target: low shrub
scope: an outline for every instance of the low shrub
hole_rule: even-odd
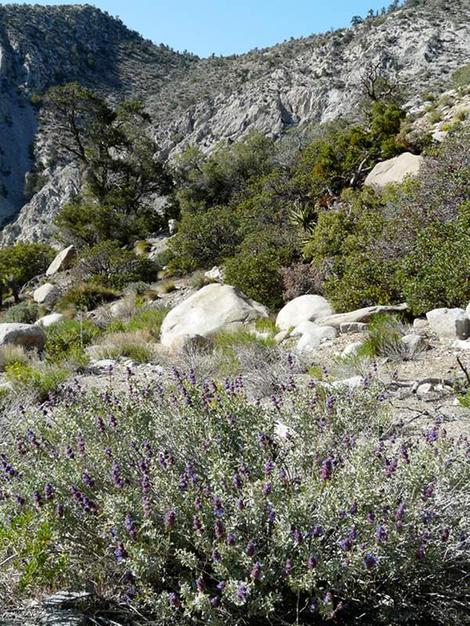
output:
[[[0,347],[0,371],[4,370],[9,366],[15,364],[24,364],[28,363],[29,359],[27,354],[25,350],[22,346],[12,345],[6,345]]]
[[[442,307],[457,307],[470,300],[470,236],[468,228],[470,221],[470,202],[461,208],[461,215],[457,221],[445,224],[435,223],[423,229],[418,236],[413,252],[405,258],[400,267],[400,280],[405,298],[414,314],[418,316],[432,309]]]
[[[51,363],[61,364],[65,361],[73,361],[79,364],[84,364],[88,361],[85,352],[85,348],[93,342],[102,331],[90,321],[86,320],[66,320],[53,325],[46,329],[47,338],[45,348],[46,360]]]
[[[119,291],[102,285],[95,282],[85,282],[72,287],[61,297],[56,306],[59,311],[75,310],[80,311],[89,311],[94,309],[101,305],[114,300],[119,297]]]
[[[221,331],[215,335],[213,339],[214,347],[224,352],[236,353],[236,349],[241,346],[249,344],[258,344],[266,346],[276,346],[275,342],[273,338],[267,338],[259,336],[252,330],[245,328],[242,328],[231,331],[229,330]]]
[[[71,373],[68,369],[53,365],[44,365],[40,364],[36,365],[18,362],[8,365],[5,369],[5,375],[8,382],[12,383],[17,392],[23,394],[28,391],[32,392],[38,402],[42,402],[48,399],[50,395],[58,391],[61,385],[69,378]]]
[[[227,260],[224,266],[226,282],[237,287],[247,296],[273,309],[278,309],[283,305],[281,268],[287,260],[287,253],[281,249],[268,248],[257,253],[251,254],[244,250],[237,255]]]
[[[199,271],[194,272],[191,277],[190,284],[193,289],[200,289],[212,282],[205,274],[205,272],[201,270],[197,270]]]
[[[144,331],[150,335],[153,339],[159,339],[162,323],[168,313],[168,309],[164,307],[159,308],[151,307],[146,307],[141,310],[136,312],[128,321],[117,321],[113,322],[108,326],[107,331],[108,333],[117,332],[131,332]]]
[[[121,290],[125,285],[139,281],[152,282],[156,279],[159,267],[155,262],[146,257],[140,256],[129,250],[123,249],[116,241],[105,241],[85,250],[82,254],[76,266],[76,271],[86,282],[91,280],[109,288]]]
[[[80,394],[69,392],[66,405],[51,407],[43,420],[36,412],[24,416],[23,423],[2,441],[2,499],[0,503],[0,587],[9,597],[67,588],[89,589],[128,605],[161,624],[305,624],[444,624],[454,626],[464,623],[468,605],[469,517],[467,443],[447,438],[439,423],[410,438],[393,426],[381,408],[381,390],[370,387],[333,395],[320,387],[301,390],[288,380],[270,404],[249,404],[245,398],[242,378],[220,386],[176,373],[175,383],[166,391],[154,382],[141,387],[131,380],[131,393]]]
[[[386,357],[392,360],[411,360],[419,354],[420,350],[410,346],[401,340],[411,332],[409,328],[397,318],[389,315],[378,316],[369,324],[367,337],[359,351],[359,357],[370,357],[379,356]]]
[[[454,85],[458,88],[462,88],[467,87],[470,83],[470,64],[468,64],[463,66],[458,69],[452,74],[452,78]]]
[[[3,316],[2,321],[7,323],[11,322],[16,323],[33,323],[39,318],[39,306],[35,303],[24,301],[7,309]]]
[[[281,273],[283,285],[283,292],[282,294],[284,302],[288,302],[298,297],[306,294],[323,295],[324,291],[323,285],[326,273],[313,264],[297,263],[289,267],[281,268]]]
[[[92,353],[95,358],[102,359],[117,359],[123,357],[139,363],[147,363],[151,361],[153,356],[154,351],[152,348],[152,338],[149,332],[138,330],[133,332],[118,332],[106,334],[97,345],[93,346]]]

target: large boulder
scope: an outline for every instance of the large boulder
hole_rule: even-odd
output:
[[[46,276],[51,276],[61,271],[64,271],[70,268],[74,261],[76,256],[76,248],[72,245],[59,252],[50,265],[46,272]]]
[[[50,283],[46,283],[34,291],[33,296],[34,301],[38,304],[44,305],[46,307],[52,307],[57,301],[60,296],[60,290],[54,285]]]
[[[333,314],[334,312],[327,300],[321,296],[315,295],[304,295],[294,299],[288,303],[282,308],[277,317],[276,322],[277,327],[281,330],[288,330],[296,327],[305,322],[311,322],[316,320]]]
[[[260,304],[248,298],[235,287],[215,283],[206,286],[179,304],[169,312],[162,325],[161,332],[161,344],[172,350],[180,350],[193,338],[202,337],[206,338],[223,329],[254,321],[258,318],[270,316],[268,310]]]
[[[367,177],[365,181],[365,185],[370,186],[379,191],[383,189],[386,185],[393,183],[401,183],[409,176],[416,176],[425,160],[424,157],[415,155],[410,153],[404,153],[396,157],[379,163],[373,169]]]
[[[467,340],[470,336],[470,320],[463,309],[457,308],[450,309],[448,308],[439,308],[431,311],[426,314],[431,330],[443,341]]]
[[[46,341],[46,337],[44,332],[40,326],[31,324],[9,323],[0,323],[0,347],[6,345],[19,345],[26,349],[36,349],[39,351],[43,351]]]
[[[378,305],[367,307],[350,312],[332,315],[318,319],[316,323],[323,326],[331,326],[338,329],[347,324],[364,323],[368,322],[377,315],[381,314],[399,312],[404,311],[408,309],[408,305],[405,303],[398,305]]]

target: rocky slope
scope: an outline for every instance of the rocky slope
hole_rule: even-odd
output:
[[[235,141],[254,128],[276,137],[291,128],[353,114],[362,96],[364,69],[375,67],[396,77],[407,94],[410,108],[415,107],[425,91],[448,84],[454,70],[468,62],[470,55],[470,6],[466,0],[407,1],[407,6],[361,22],[353,28],[286,42],[272,48],[233,57],[201,59],[188,54],[178,54],[163,46],[155,46],[107,15],[89,6],[58,7],[8,6],[0,8],[1,90],[0,142],[1,154],[0,183],[4,192],[0,207],[0,220],[13,219],[21,208],[17,221],[6,228],[0,241],[6,244],[18,238],[32,240],[50,237],[50,220],[79,182],[70,169],[55,172],[47,146],[48,127],[40,127],[37,133],[38,114],[31,102],[31,96],[42,92],[50,85],[77,79],[114,99],[131,96],[144,99],[155,123],[154,132],[164,155],[170,156],[189,143],[196,143],[207,151],[222,140]],[[35,141],[35,159],[43,168],[41,180],[28,204],[23,195],[25,173],[31,168],[31,144]]]

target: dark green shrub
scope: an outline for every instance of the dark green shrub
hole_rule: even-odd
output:
[[[233,209],[223,206],[218,206],[206,211],[184,214],[181,220],[177,234],[170,243],[170,250],[173,256],[168,265],[169,271],[186,273],[201,268],[208,268],[220,263],[223,258],[232,256],[236,251],[237,247],[241,240],[238,231],[238,223]]]
[[[436,223],[427,227],[419,234],[413,250],[403,261],[400,268],[399,277],[405,298],[414,314],[419,315],[435,308],[442,307],[458,307],[466,304],[470,299],[470,221],[462,215],[456,222],[446,224]],[[466,212],[470,214],[470,202]]]
[[[59,311],[75,310],[82,311],[89,311],[94,309],[101,305],[114,300],[119,297],[120,292],[112,288],[106,287],[94,282],[88,282],[86,283],[81,283],[71,288],[61,297],[56,306]]]
[[[324,281],[324,294],[337,311],[349,311],[354,309],[377,304],[388,304],[399,301],[401,297],[396,275],[396,263],[373,259],[367,254],[349,255],[344,261],[341,276],[331,276]]]
[[[291,263],[296,254],[294,242],[283,230],[273,225],[266,224],[262,232],[253,232],[245,238],[236,256],[226,260],[224,265],[225,281],[240,288],[247,296],[274,309],[279,308],[283,305],[282,295],[283,285],[281,269]]]
[[[139,281],[150,282],[156,280],[159,268],[155,262],[145,257],[136,255],[134,252],[121,248],[116,241],[105,241],[85,250],[80,257],[76,267],[76,272],[88,281],[92,280],[110,288],[121,289],[129,283],[134,283]]]
[[[3,296],[10,292],[14,298],[15,303],[19,303],[19,297],[21,289],[24,285],[37,276],[44,273],[57,253],[48,245],[35,243],[19,243],[17,244],[0,248],[0,307],[1,305]]]

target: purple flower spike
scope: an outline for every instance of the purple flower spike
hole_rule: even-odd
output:
[[[331,458],[327,458],[321,465],[320,476],[323,480],[330,480],[332,475],[333,469],[333,461]]]
[[[213,512],[215,516],[220,518],[224,516],[224,507],[223,509],[221,498],[217,496],[215,496],[213,500]]]
[[[175,593],[173,592],[168,594],[168,599],[170,607],[174,608],[175,609],[180,608],[181,604],[179,596]]]
[[[222,557],[218,549],[217,548],[213,550],[212,555],[212,560],[215,562],[220,562]]]
[[[307,568],[310,570],[314,569],[317,565],[318,562],[316,558],[313,554],[310,554],[307,563]]]
[[[227,545],[231,546],[235,545],[236,541],[236,537],[234,533],[228,533],[226,541]]]
[[[262,491],[263,496],[265,496],[265,497],[271,494],[273,489],[272,485],[271,483],[268,483],[264,484]]]
[[[216,538],[220,540],[224,538],[225,536],[225,529],[223,524],[221,520],[217,520],[214,525],[214,533]]]
[[[235,473],[232,478],[232,482],[233,486],[237,489],[241,489],[242,485],[242,481],[240,475],[237,473]]]
[[[127,559],[129,555],[128,554],[126,549],[123,543],[119,542],[117,546],[114,551],[114,553],[115,557],[118,562],[122,562],[123,560]]]
[[[315,526],[310,532],[311,536],[315,538],[321,537],[324,533],[323,529],[319,526]]]
[[[248,544],[247,543],[246,552],[247,556],[251,557],[254,556],[256,548],[256,544],[255,544],[254,540],[250,540]]]
[[[127,514],[124,521],[124,526],[127,532],[132,539],[135,540],[137,536],[137,531],[135,523],[132,518],[130,514]]]
[[[125,484],[125,482],[122,476],[121,472],[121,468],[120,464],[116,461],[113,461],[111,474],[112,480],[115,486],[119,488],[123,488]]]
[[[416,553],[416,558],[419,560],[423,560],[425,556],[425,548],[424,544],[421,544],[417,549],[415,555]]]
[[[94,487],[95,483],[94,479],[92,478],[88,472],[83,472],[82,477],[83,482],[87,487],[92,488]]]
[[[379,525],[381,526],[378,526],[375,532],[375,536],[378,543],[382,543],[386,541],[388,537],[388,534],[386,529],[383,525]]]
[[[175,511],[171,510],[165,513],[164,518],[164,523],[167,530],[172,529],[174,526],[176,519],[176,515]]]
[[[218,608],[219,607],[221,602],[219,597],[217,596],[215,596],[210,599],[210,601],[211,607],[216,608]]]
[[[204,580],[202,576],[201,577],[200,575],[196,581],[196,587],[198,592],[200,593],[204,593],[206,589],[206,585]]]
[[[340,545],[341,549],[345,551],[349,551],[352,549],[353,545],[352,541],[348,538],[345,538],[340,541]]]
[[[237,597],[240,602],[246,602],[249,591],[247,585],[244,583],[240,583],[237,589]]]
[[[44,492],[45,499],[49,501],[53,499],[54,497],[54,489],[51,483],[48,483],[45,485]]]
[[[258,560],[253,566],[253,567],[251,571],[250,576],[253,581],[259,580],[261,575],[261,564]]]
[[[285,564],[284,568],[284,572],[286,576],[290,575],[293,569],[293,564],[291,560],[289,559],[288,559]]]
[[[405,511],[405,507],[404,503],[400,503],[396,511],[395,516],[396,521],[399,521],[403,520],[404,515]]]
[[[364,558],[364,563],[367,569],[369,570],[373,569],[377,565],[378,561],[377,557],[376,557],[371,553],[367,553]]]

